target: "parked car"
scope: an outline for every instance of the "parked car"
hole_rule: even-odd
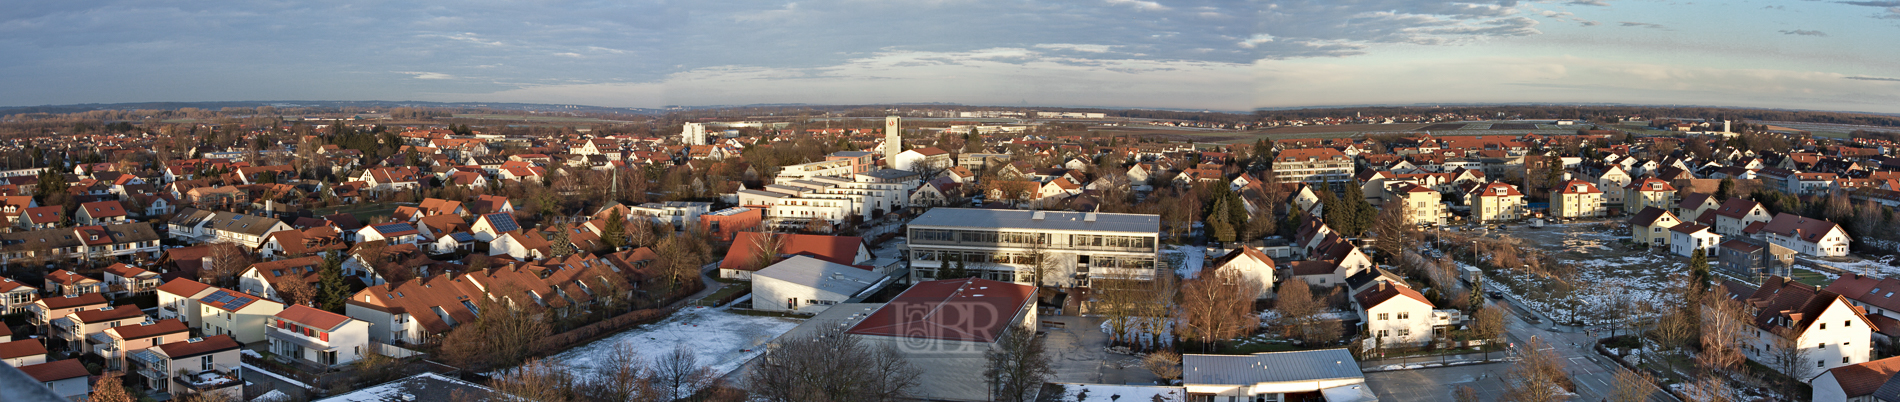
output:
[[[1497,291],[1487,291],[1486,294],[1489,297],[1495,300],[1499,300],[1503,299],[1502,293]]]

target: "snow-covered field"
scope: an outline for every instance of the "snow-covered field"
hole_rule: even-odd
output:
[[[1569,294],[1542,292],[1537,290],[1551,281],[1520,270],[1492,270],[1487,275],[1503,280],[1486,287],[1503,291],[1529,308],[1557,320],[1575,319],[1585,325],[1601,325],[1631,320],[1647,319],[1680,300],[1669,276],[1685,270],[1685,263],[1672,257],[1650,254],[1639,254],[1631,256],[1567,261],[1578,266],[1578,274]]]
[[[709,367],[716,376],[723,376],[762,353],[763,344],[793,329],[801,321],[788,318],[739,315],[716,308],[696,307],[682,310],[659,322],[643,326],[568,350],[550,357],[548,361],[559,366],[566,366],[583,375],[592,375],[604,371],[611,360],[607,357],[616,352],[620,344],[631,344],[645,360],[650,362],[681,345],[694,352],[700,365]]]

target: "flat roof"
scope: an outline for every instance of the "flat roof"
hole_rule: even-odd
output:
[[[885,168],[858,174],[872,177],[888,179],[899,178],[918,175],[917,173],[907,170]]]
[[[1183,384],[1240,385],[1252,385],[1261,383],[1306,382],[1321,380],[1363,378],[1364,374],[1351,354],[1345,348],[1317,350],[1258,353],[1250,355],[1205,355],[1189,354],[1183,356]]]
[[[848,265],[838,264],[802,255],[796,255],[753,273],[754,278],[764,277],[851,297],[881,279],[884,275]]]
[[[1144,234],[1158,234],[1161,229],[1159,215],[1052,211],[1006,210],[962,208],[933,208],[908,223],[910,227],[938,227],[1000,229],[1027,229],[1139,233]]]
[[[1033,298],[1036,290],[1032,286],[975,278],[950,280],[925,281],[912,286],[851,328],[847,333],[861,335],[990,343],[997,339],[1015,323],[1015,319]]]

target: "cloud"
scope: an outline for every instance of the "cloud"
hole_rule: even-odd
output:
[[[1603,0],[1572,0],[1563,4],[1572,5],[1599,6],[1609,6],[1609,4]]]
[[[1134,0],[1104,0],[1111,5],[1122,5],[1134,7],[1138,9],[1156,11],[1163,11],[1172,9],[1152,1]]]
[[[1883,19],[1900,19],[1900,1],[1886,0],[1882,1],[1842,1],[1837,3],[1851,5],[1869,7],[1883,8],[1882,13],[1873,16],[1874,18]]]
[[[1627,27],[1638,27],[1668,30],[1666,26],[1654,23],[1638,22],[1629,22],[1620,22],[1620,26]]]
[[[1778,32],[1788,35],[1815,36],[1825,37],[1829,35],[1825,32],[1813,30],[1782,30]]]
[[[1589,27],[1601,25],[1601,22],[1595,21],[1583,20],[1578,23],[1583,26]]]
[[[1246,48],[1253,48],[1258,45],[1266,43],[1273,42],[1275,38],[1269,34],[1255,34],[1255,35],[1239,42],[1239,46]]]
[[[1876,81],[1887,81],[1900,82],[1900,78],[1873,77],[1861,76],[1848,76],[1843,78],[1851,80]]]
[[[1107,53],[1115,46],[1107,45],[1079,44],[1037,44],[1032,47],[1044,49],[1067,50],[1072,51],[1092,53]]]
[[[413,75],[412,78],[426,80],[440,80],[453,79],[457,77],[451,75],[433,72],[405,71],[400,71],[396,73]]]

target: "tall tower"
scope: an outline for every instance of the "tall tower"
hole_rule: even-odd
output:
[[[902,146],[900,133],[901,129],[900,117],[896,116],[887,116],[886,121],[884,151],[885,155],[886,167],[895,168],[895,157],[904,150]]]
[[[686,123],[683,125],[682,138],[683,145],[709,145],[704,125],[700,123]]]

